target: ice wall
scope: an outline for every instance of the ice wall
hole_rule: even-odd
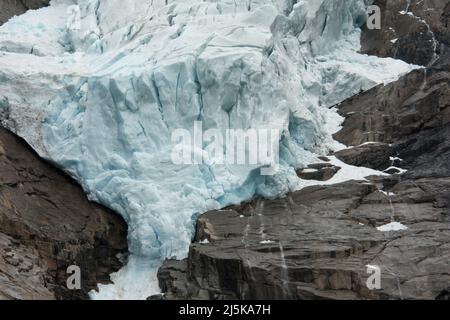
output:
[[[394,79],[413,68],[399,61],[359,55],[359,26],[365,19],[365,0],[222,0],[218,1],[182,0],[53,0],[51,6],[13,19],[0,28],[0,98],[1,122],[22,136],[43,156],[54,162],[75,177],[83,186],[90,198],[118,211],[129,223],[129,243],[132,256],[127,266],[113,277],[115,286],[102,287],[96,298],[143,298],[158,290],[154,272],[164,257],[184,257],[191,239],[195,215],[260,195],[273,198],[304,186],[308,183],[297,178],[294,168],[316,161],[317,156],[337,147],[331,136],[338,128],[340,119],[329,107],[376,84]],[[282,130],[280,171],[273,177],[261,177],[253,167],[226,165],[174,165],[170,157],[174,144],[171,140],[171,133],[178,128],[192,129],[195,121],[202,121],[204,129],[248,128],[274,128]]]

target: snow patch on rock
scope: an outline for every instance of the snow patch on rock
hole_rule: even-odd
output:
[[[377,230],[382,232],[399,231],[405,230],[409,228],[398,222],[391,222],[391,223],[383,225],[379,227],[377,227]]]

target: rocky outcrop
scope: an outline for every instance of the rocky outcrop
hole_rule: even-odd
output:
[[[373,180],[371,183],[352,181],[332,186],[310,187],[281,199],[270,201],[259,200],[251,203],[205,214],[199,217],[195,242],[191,247],[188,260],[179,262],[169,261],[160,269],[159,280],[167,298],[230,299],[433,299],[439,296],[450,282],[450,217],[446,191],[450,186],[450,178],[435,180],[417,180],[413,182],[403,182],[390,178]],[[381,269],[382,290],[369,290],[366,284],[368,276],[367,265],[378,265]],[[395,220],[408,226],[408,230],[395,232],[381,232],[375,228]],[[379,189],[389,190],[393,196],[387,196],[387,192]]]
[[[374,4],[378,5],[381,9],[381,30],[369,30],[364,27],[361,40],[362,48],[362,52],[383,57],[390,57],[403,60],[407,62],[419,65],[430,65],[441,55],[448,53],[450,45],[450,0],[425,0],[421,1],[401,0],[375,0]]]
[[[336,139],[347,145],[358,145],[368,142],[378,142],[391,144],[391,153],[402,159],[402,167],[411,171],[415,177],[432,177],[448,176],[450,173],[447,161],[450,155],[450,142],[448,138],[450,127],[450,56],[441,57],[432,67],[415,71],[403,77],[396,82],[384,86],[380,86],[359,95],[345,102],[339,107],[339,111],[345,118],[342,130],[335,135]]]
[[[410,62],[429,66],[413,72],[386,86],[379,86],[346,101],[338,106],[339,113],[345,118],[342,130],[335,135],[335,139],[351,147],[334,154],[337,158],[352,165],[365,166],[397,174],[389,176],[369,177],[369,181],[352,181],[330,186],[309,187],[276,200],[259,200],[202,215],[198,219],[196,236],[185,261],[168,260],[159,270],[159,280],[166,299],[449,299],[450,273],[450,144],[449,104],[450,98],[449,13],[450,1],[391,1],[381,0],[374,2],[382,7],[383,22],[381,31],[364,30],[362,37],[362,50],[367,53],[398,58]],[[372,290],[366,285],[368,265],[379,267],[381,272],[381,288]],[[386,232],[393,223],[402,227]]]
[[[450,76],[449,72],[450,56],[441,57],[433,67],[417,70],[386,86],[381,85],[373,89],[349,99],[339,107],[339,113],[345,117],[343,129],[335,135],[336,139],[348,145],[357,145],[367,142],[377,142],[392,143],[408,137],[421,131],[446,126],[450,120],[450,101],[449,94]]]
[[[108,283],[110,274],[118,270],[123,265],[116,255],[127,252],[127,226],[121,218],[109,210],[88,201],[82,190],[71,178],[40,159],[23,141],[4,129],[0,129],[0,287],[0,299],[88,299],[88,292],[96,288],[98,283]],[[69,265],[78,265],[81,270],[81,290],[70,290],[65,286],[68,276],[66,272]]]
[[[0,3],[0,25],[4,23],[9,20],[13,16],[22,14],[31,9],[37,9],[49,5],[50,0],[2,0]]]
[[[384,170],[395,164],[394,156],[394,151],[390,145],[385,143],[378,143],[369,143],[363,144],[336,152],[334,154],[337,158],[346,163],[351,165],[358,166],[366,167],[378,170]]]

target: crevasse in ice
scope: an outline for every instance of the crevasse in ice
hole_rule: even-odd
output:
[[[297,178],[294,168],[316,161],[316,156],[338,147],[330,136],[338,129],[340,120],[331,106],[374,85],[395,79],[413,67],[402,62],[359,54],[359,27],[365,20],[368,1],[358,0],[151,0],[53,0],[50,6],[12,19],[0,28],[0,96],[1,122],[24,138],[44,157],[66,170],[80,182],[91,199],[114,209],[125,218],[129,226],[129,243],[131,255],[127,266],[114,276],[115,286],[101,286],[100,293],[93,293],[93,298],[144,298],[158,290],[154,272],[164,257],[185,257],[192,236],[195,215],[249,199],[255,196],[276,197],[305,186],[306,182]],[[261,176],[254,167],[226,165],[175,165],[170,159],[173,143],[170,134],[181,127],[192,131],[194,121],[202,121],[203,128],[279,129],[282,133],[279,172],[273,176]],[[370,171],[358,170],[362,177]],[[342,174],[339,179],[350,178]]]

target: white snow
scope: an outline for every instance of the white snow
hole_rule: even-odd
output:
[[[334,151],[340,151],[346,149],[351,149],[356,148],[367,145],[375,144],[379,144],[379,142],[369,141],[367,142],[365,142],[359,145],[353,146],[347,146],[343,144],[337,145],[336,146],[334,149]]]
[[[386,171],[384,172],[391,170],[396,170],[399,172],[396,174],[403,174],[407,172],[408,170],[400,168],[395,166],[392,166],[390,167],[383,171]]]
[[[396,194],[392,192],[381,190],[377,190],[380,192],[384,194],[385,196],[390,197],[395,196]]]
[[[308,169],[303,169],[302,172],[305,173],[314,173],[318,171],[317,169],[313,169],[307,168]]]
[[[400,231],[408,229],[406,226],[398,222],[393,222],[377,227],[377,230],[383,232],[396,231]]]
[[[342,120],[331,106],[363,90],[394,80],[416,67],[393,59],[382,59],[358,53],[360,32],[356,24],[365,14],[364,0],[302,0],[293,5],[291,0],[222,0],[218,1],[182,0],[53,0],[50,7],[33,11],[12,19],[0,28],[0,122],[28,141],[39,154],[57,164],[79,181],[90,198],[120,213],[129,225],[129,247],[131,254],[128,265],[111,277],[115,285],[100,286],[100,292],[92,294],[93,298],[142,299],[159,291],[155,272],[165,257],[185,257],[193,232],[196,214],[247,200],[255,196],[279,196],[315,183],[299,179],[294,169],[318,161],[317,156],[342,147],[331,135],[339,129]],[[191,130],[195,120],[202,120],[204,129],[249,128],[280,129],[283,133],[280,151],[280,169],[274,177],[262,177],[252,167],[224,165],[176,165],[171,162],[171,132],[180,128]],[[347,166],[332,156],[332,163],[343,167],[328,184],[380,173],[369,169]]]
[[[340,183],[351,180],[363,181],[367,181],[366,177],[377,175],[388,175],[379,171],[368,168],[349,165],[341,161],[334,156],[329,156],[330,163],[341,168],[330,180],[322,182],[321,181],[305,180],[299,179],[296,185],[292,187],[294,190],[298,190],[306,186],[317,185],[328,185]]]
[[[270,240],[263,240],[259,242],[261,243],[259,244],[273,244],[277,242]]]

